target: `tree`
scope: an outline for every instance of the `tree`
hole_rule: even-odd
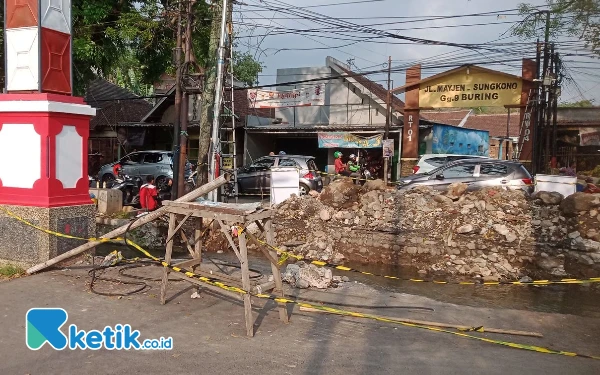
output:
[[[251,86],[258,84],[258,74],[262,71],[264,66],[258,61],[254,60],[253,56],[249,52],[245,52],[241,53],[234,50],[233,61],[234,65],[233,70],[235,77],[246,85]]]
[[[73,66],[74,94],[82,95],[88,82],[99,76],[138,93],[145,93],[162,73],[174,73],[173,60],[173,52],[175,41],[177,2],[165,0],[72,0]],[[194,17],[193,34],[193,45],[194,59],[202,68],[207,65],[208,46],[212,11],[213,7],[204,1],[194,1],[193,6]],[[239,72],[236,77],[247,84],[254,82],[262,67],[247,54],[236,54]],[[1,81],[4,77],[4,58],[0,62]],[[3,14],[4,0],[0,0],[0,14]],[[5,21],[0,18],[0,28]],[[0,35],[0,43],[3,43],[3,35]]]
[[[596,0],[546,0],[551,13],[550,32],[550,37],[567,36],[576,37],[585,42],[586,47],[590,48],[593,53],[600,55],[600,1]],[[513,29],[513,35],[525,38],[543,37],[545,22],[545,15],[539,12],[539,6],[524,3],[519,5],[520,13],[527,16],[522,22]]]

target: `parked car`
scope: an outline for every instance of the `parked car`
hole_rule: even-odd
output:
[[[420,185],[425,185],[437,190],[446,190],[450,184],[460,182],[464,183],[468,185],[468,190],[476,190],[485,187],[505,187],[509,189],[522,189],[529,193],[533,192],[532,177],[523,165],[517,162],[492,159],[464,159],[448,163],[427,173],[421,174],[416,174],[399,179],[398,186],[398,190],[407,190]]]
[[[112,183],[116,177],[113,168],[117,163],[121,165],[123,174],[132,177],[140,177],[144,181],[149,174],[155,177],[155,184],[159,189],[163,188],[168,184],[168,180],[173,178],[173,172],[172,165],[173,153],[169,151],[152,150],[150,151],[143,151],[131,153],[127,155],[115,162],[102,166],[98,174],[98,180],[102,183],[106,182],[108,184]],[[192,174],[192,165],[186,160],[185,177],[187,179]]]
[[[238,193],[258,193],[269,194],[270,190],[271,174],[270,167],[295,167],[299,169],[299,179],[300,195],[306,194],[312,190],[321,191],[323,186],[323,181],[316,165],[314,157],[310,156],[294,155],[278,155],[274,156],[265,156],[254,160],[251,164],[241,168],[238,171]]]
[[[418,163],[413,168],[413,174],[423,174],[431,171],[437,168],[445,165],[450,162],[458,160],[474,158],[488,158],[484,156],[469,155],[447,154],[423,154],[419,159]]]

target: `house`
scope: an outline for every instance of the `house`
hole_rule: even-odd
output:
[[[144,144],[145,140],[145,133],[139,129],[125,129],[118,125],[123,122],[132,122],[139,121],[152,107],[151,103],[128,91],[103,79],[96,79],[90,83],[86,91],[85,100],[89,105],[97,109],[97,113],[90,123],[90,134],[88,143],[89,163],[89,175],[95,175],[101,165],[116,160],[121,156]]]
[[[369,157],[381,159],[382,153],[381,139],[386,125],[387,89],[363,75],[354,73],[350,67],[328,56],[324,67],[283,68],[277,71],[277,90],[269,92],[264,90],[250,90],[249,94],[258,98],[254,105],[250,104],[246,118],[245,148],[244,161],[266,155],[270,152],[284,151],[289,154],[315,155],[318,168],[332,170],[334,162],[333,152],[346,148],[345,154],[357,153],[361,145],[366,146]],[[389,130],[389,138],[394,140],[393,179],[398,173],[398,156],[400,152],[401,128],[403,124],[403,114],[404,103],[398,98],[392,95],[392,119]],[[293,97],[307,97],[314,94],[305,90],[323,91],[318,100],[314,99],[316,105],[302,103],[292,106],[272,105],[270,117],[257,112],[270,106],[269,99],[259,99],[268,96],[272,98]],[[311,81],[301,84],[284,84],[298,81]],[[431,125],[425,118],[421,123],[425,126]],[[252,96],[246,100],[252,101]]]

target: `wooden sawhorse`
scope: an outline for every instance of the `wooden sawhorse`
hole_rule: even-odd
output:
[[[256,223],[261,232],[265,234],[267,244],[274,245],[273,225],[272,221],[273,213],[271,209],[260,208],[255,205],[216,203],[209,202],[203,203],[189,203],[166,201],[162,202],[169,216],[169,227],[166,245],[165,262],[171,266],[174,237],[179,233],[187,247],[192,259],[175,264],[179,268],[193,272],[198,275],[217,279],[228,285],[239,287],[251,293],[265,293],[271,291],[277,295],[283,297],[283,286],[276,251],[260,243],[255,236],[245,231],[238,231],[238,245],[234,239],[232,233],[232,226],[245,228],[252,223]],[[240,262],[241,268],[241,280],[229,275],[214,271],[210,273],[198,269],[202,261],[202,225],[203,219],[212,220],[217,224]],[[271,264],[273,276],[273,281],[258,285],[251,285],[250,278],[247,245],[248,238],[255,243]],[[178,272],[173,272],[173,276],[219,293],[239,298],[239,294],[231,292],[190,277]],[[246,329],[248,337],[254,335],[251,299],[250,293],[243,294]],[[194,247],[190,246],[188,239],[181,229],[189,218],[197,218],[198,223],[195,227]],[[160,298],[161,304],[166,304],[166,293],[171,268],[164,267]],[[287,305],[279,303],[278,305],[280,319],[284,322],[288,323]]]

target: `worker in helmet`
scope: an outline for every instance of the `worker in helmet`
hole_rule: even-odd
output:
[[[342,160],[343,155],[341,152],[337,151],[335,152],[334,153],[335,161],[334,163],[336,176],[338,173],[339,175],[348,176],[350,175],[350,173],[347,169],[346,163],[345,165]]]

